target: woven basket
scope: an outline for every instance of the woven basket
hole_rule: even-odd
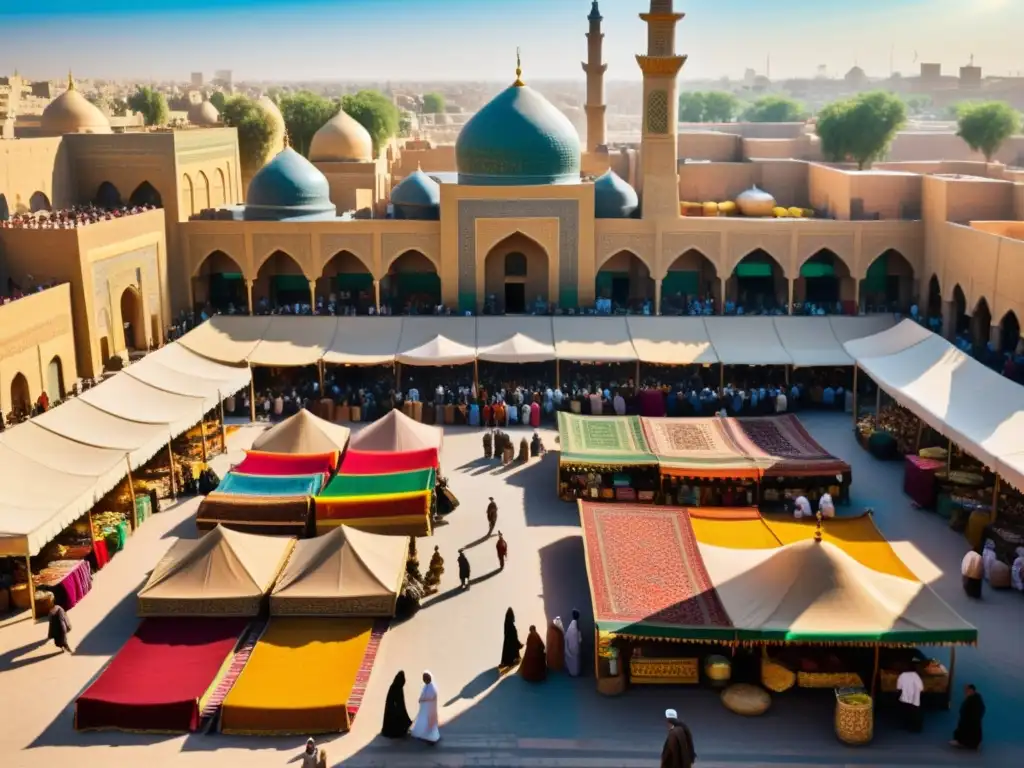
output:
[[[873,737],[873,704],[851,704],[844,702],[841,698],[837,698],[835,713],[835,732],[840,741],[852,745],[861,745],[869,743]]]
[[[773,661],[765,655],[761,662],[761,679],[762,685],[770,691],[777,693],[781,693],[790,689],[796,684],[796,674],[784,666]]]
[[[748,717],[759,716],[765,713],[771,705],[771,697],[766,691],[759,687],[747,684],[740,683],[729,686],[721,693],[722,704],[733,713]]]
[[[830,688],[863,687],[863,683],[860,677],[855,673],[844,672],[836,673],[814,673],[801,671],[797,673],[797,687],[815,689]]]
[[[723,687],[728,684],[731,678],[731,663],[726,657],[718,655],[714,655],[707,658],[704,668],[705,677],[709,680],[714,687]]]
[[[946,448],[935,446],[937,447],[924,448],[919,451],[919,456],[922,458],[937,460],[942,461],[946,460],[948,453]]]

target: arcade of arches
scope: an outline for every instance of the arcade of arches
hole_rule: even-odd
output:
[[[779,311],[783,311],[787,304],[788,288],[782,267],[769,253],[761,249],[757,249],[740,260],[726,282],[725,302],[742,306],[747,314]]]
[[[296,260],[286,252],[278,250],[269,255],[258,269],[252,288],[252,295],[256,307],[263,305],[277,306],[288,305],[307,305],[311,303],[311,283]]]
[[[543,306],[542,314],[547,311],[549,299],[549,259],[546,251],[539,243],[517,231],[500,241],[491,248],[484,260],[484,291],[485,299],[484,312],[490,314],[527,314],[536,312]]]

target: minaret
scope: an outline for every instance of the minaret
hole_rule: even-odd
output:
[[[648,26],[648,54],[635,57],[643,73],[643,89],[644,103],[642,132],[640,188],[644,218],[673,215],[679,217],[678,164],[678,91],[677,78],[686,60],[685,56],[677,55],[675,49],[676,24],[685,16],[673,10],[673,0],[651,0],[649,13],[639,15]]]
[[[587,122],[587,137],[586,141],[587,151],[593,153],[601,146],[606,145],[606,114],[604,76],[608,66],[603,61],[603,43],[604,35],[601,30],[602,18],[599,8],[598,0],[593,0],[591,12],[588,16],[589,24],[589,31],[586,36],[588,43],[588,60],[581,65],[587,76],[587,99],[585,107]]]

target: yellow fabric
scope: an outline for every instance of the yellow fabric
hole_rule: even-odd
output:
[[[780,546],[779,541],[762,519],[739,520],[698,518],[691,515],[690,521],[696,538],[699,543],[727,548],[742,549],[771,549]]]
[[[869,514],[854,518],[832,518],[823,521],[823,539],[837,546],[861,564],[876,571],[916,582],[920,581],[899,557],[878,529]],[[815,520],[798,520],[791,518],[765,518],[765,523],[782,545],[786,545],[813,538],[816,526]]]
[[[347,704],[371,636],[373,619],[273,618],[255,648],[245,668],[223,703],[221,725],[223,732],[263,734],[310,734],[340,732],[348,730]]]

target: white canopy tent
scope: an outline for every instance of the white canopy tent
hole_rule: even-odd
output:
[[[522,363],[555,361],[555,350],[552,321],[550,317],[480,317],[477,321],[477,358],[482,361],[502,363]]]
[[[248,360],[251,365],[282,367],[298,367],[318,364],[330,347],[338,327],[338,319],[333,317],[315,317],[277,316],[273,317],[262,338],[249,355]]]
[[[712,344],[720,361],[726,365],[786,365],[793,364],[793,358],[785,348],[773,322],[770,318],[760,317],[706,317],[704,321]],[[831,334],[826,322],[826,331]]]
[[[433,366],[456,365],[470,363],[476,359],[476,319],[469,317],[419,317],[404,319],[396,358],[398,362],[411,365]]]
[[[790,355],[795,366],[852,366],[854,361],[845,350],[835,335],[831,324],[821,317],[802,316],[774,317],[775,328],[784,348]]]
[[[637,356],[625,317],[559,317],[552,318],[556,356],[560,360],[591,363],[636,362]]]
[[[375,365],[391,365],[395,360],[402,331],[403,321],[401,317],[355,317],[338,319],[336,332],[322,359],[325,364],[370,366]]]
[[[180,338],[177,342],[192,352],[211,360],[231,365],[246,364],[257,346],[266,335],[273,318],[269,316],[216,315]]]
[[[134,378],[123,371],[106,380],[100,385],[84,391],[78,398],[91,405],[121,418],[168,425],[171,432],[178,434],[186,431],[201,420],[206,410],[203,398],[176,394],[157,389]]]
[[[636,353],[641,362],[664,365],[701,365],[719,363],[719,358],[712,344],[703,317],[646,317],[632,316],[627,318],[627,326]]]

